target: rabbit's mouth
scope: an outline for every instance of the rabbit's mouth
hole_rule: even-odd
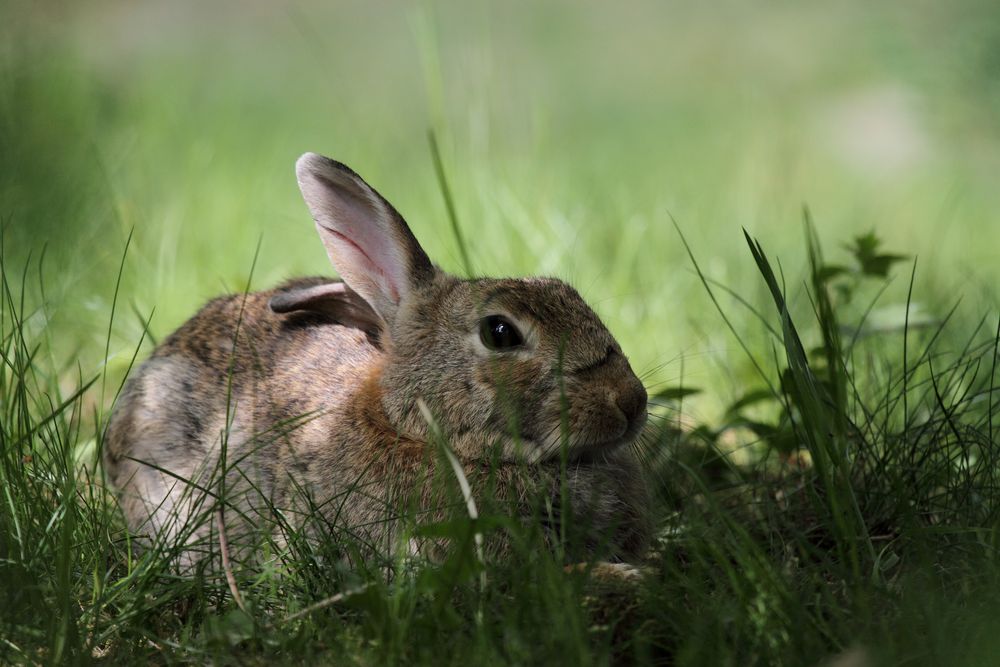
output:
[[[540,439],[525,434],[522,438],[523,443],[532,443],[530,462],[541,462],[558,458],[565,446],[569,461],[582,463],[599,462],[605,455],[636,442],[646,421],[645,413],[642,417],[628,421],[624,429],[620,433],[595,435],[587,432],[572,433],[566,438],[556,429],[548,438]]]

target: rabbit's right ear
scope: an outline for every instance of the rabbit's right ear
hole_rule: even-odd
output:
[[[414,289],[433,280],[435,269],[402,218],[388,202],[347,166],[317,154],[306,153],[297,160],[296,171],[299,187],[312,215],[332,263],[347,285],[361,296],[386,323],[392,323],[399,305]]]

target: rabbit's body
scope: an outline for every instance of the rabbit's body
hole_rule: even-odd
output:
[[[275,290],[215,299],[168,338],[129,380],[114,413],[105,444],[105,465],[132,531],[145,537],[168,536],[196,545],[209,534],[213,517],[222,518],[231,542],[275,523],[275,510],[293,527],[317,514],[381,549],[393,549],[401,506],[413,499],[433,516],[438,509],[427,473],[436,460],[428,418],[441,430],[477,493],[488,484],[502,499],[527,501],[541,493],[560,514],[564,488],[568,492],[573,520],[587,521],[591,545],[606,544],[605,554],[619,559],[635,556],[647,539],[646,490],[634,452],[628,447],[645,420],[645,392],[607,329],[571,287],[552,279],[459,280],[432,266],[397,213],[350,170],[318,156],[305,156],[299,163],[299,181],[331,257],[349,286],[317,278],[296,280]],[[569,458],[561,484],[562,452]]]

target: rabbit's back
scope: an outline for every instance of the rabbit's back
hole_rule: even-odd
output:
[[[247,523],[253,523],[253,514],[283,504],[291,466],[305,469],[342,425],[344,402],[381,358],[377,340],[356,327],[344,326],[321,312],[272,313],[269,300],[280,292],[323,284],[327,279],[313,278],[291,281],[275,290],[221,297],[210,302],[165,341],[126,383],[105,438],[104,460],[111,483],[121,492],[121,502],[130,529],[139,534],[176,534],[182,530],[192,531],[183,541],[195,543],[209,522],[190,519],[213,506],[211,498],[225,482],[227,505],[235,505]]]

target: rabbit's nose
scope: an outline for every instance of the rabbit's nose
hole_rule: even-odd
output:
[[[638,422],[644,421],[646,414],[648,396],[645,388],[637,378],[633,378],[617,395],[615,401],[617,406],[625,416],[628,421],[630,429],[635,427]]]

